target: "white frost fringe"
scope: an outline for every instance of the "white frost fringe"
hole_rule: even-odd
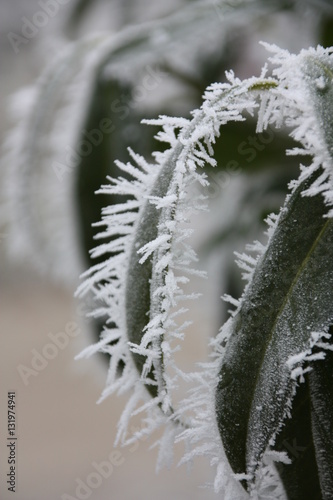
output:
[[[119,424],[117,439],[124,443],[132,438],[128,438],[128,426],[132,415],[142,412],[146,415],[143,419],[144,427],[134,437],[138,438],[149,433],[161,425],[166,425],[166,433],[160,441],[159,466],[172,461],[172,442],[184,441],[194,449],[186,453],[181,463],[190,461],[197,455],[207,455],[217,472],[214,484],[215,492],[224,492],[225,500],[235,500],[249,497],[233,474],[224,454],[215,418],[214,396],[225,346],[229,333],[229,322],[225,324],[218,336],[211,344],[213,360],[198,367],[198,373],[185,374],[175,366],[172,354],[187,325],[177,325],[178,316],[184,311],[181,305],[184,295],[182,288],[193,268],[196,257],[186,242],[190,232],[184,228],[184,221],[199,208],[196,203],[189,204],[187,193],[191,182],[206,183],[205,178],[197,173],[197,168],[207,163],[215,165],[212,148],[221,126],[229,121],[242,121],[245,109],[252,114],[258,106],[257,99],[261,89],[263,95],[259,112],[257,130],[262,131],[270,125],[277,127],[285,124],[293,129],[291,134],[304,148],[295,148],[290,154],[309,154],[314,158],[310,167],[301,167],[301,177],[290,186],[294,189],[322,165],[324,172],[322,178],[304,194],[311,196],[322,192],[327,203],[333,198],[331,182],[332,169],[323,139],[318,132],[311,103],[301,70],[304,59],[307,55],[332,60],[331,51],[320,47],[292,55],[274,46],[264,45],[274,55],[269,59],[276,67],[273,71],[273,78],[266,78],[266,66],[260,78],[252,78],[243,82],[228,73],[228,83],[214,84],[206,91],[202,107],[193,113],[192,120],[164,117],[148,122],[162,127],[156,138],[169,144],[167,152],[155,154],[156,165],[148,165],[143,158],[130,152],[138,166],[119,164],[120,168],[133,176],[134,180],[110,179],[110,184],[100,190],[106,194],[123,194],[131,196],[131,201],[106,208],[101,226],[106,226],[100,237],[117,237],[95,249],[94,255],[106,254],[106,261],[85,272],[85,280],[78,292],[81,296],[91,290],[100,304],[94,315],[106,314],[116,326],[111,329],[106,326],[100,342],[81,353],[80,357],[90,355],[99,350],[111,354],[109,374],[102,399],[112,393],[132,392]],[[128,261],[135,234],[145,203],[150,203],[167,214],[169,206],[174,207],[175,219],[161,219],[158,237],[137,250],[142,262],[155,256],[155,279],[163,285],[156,288],[159,306],[155,316],[151,317],[140,345],[129,345],[126,335],[125,312],[125,284]],[[161,328],[163,332],[162,350],[165,366],[163,375],[165,391],[152,400],[144,387],[145,373],[140,377],[132,360],[131,351],[146,355],[148,369],[161,358],[161,350],[148,347],[150,341],[161,334]],[[272,462],[279,460],[286,461],[286,455],[269,452],[258,474],[256,490],[251,493],[252,499],[284,499],[284,493]],[[164,164],[168,162],[177,147],[180,151],[175,167],[173,180],[165,197],[158,198],[149,195]],[[242,253],[237,255],[240,266],[246,271],[245,278],[250,281],[257,263],[267,247],[256,241],[247,249],[259,254],[254,258]],[[162,410],[171,406],[171,394],[177,386],[178,376],[197,385],[170,415]],[[269,217],[268,241],[273,236],[279,216]],[[307,352],[290,361],[291,365],[314,358]],[[236,308],[235,314],[242,304],[244,294],[239,301],[226,297]],[[126,363],[122,373],[118,373],[119,361]],[[271,87],[268,92],[263,91],[264,83]],[[186,426],[179,424],[175,428],[171,423],[186,422]],[[294,368],[293,376],[303,375]],[[321,336],[314,343],[320,346]]]

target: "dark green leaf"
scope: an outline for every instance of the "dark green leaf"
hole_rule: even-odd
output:
[[[333,156],[333,136],[332,132],[333,118],[333,68],[328,64],[329,60],[322,60],[317,57],[316,58],[309,56],[305,59],[305,63],[303,71],[313,100],[314,108],[319,127],[323,134],[326,145],[332,159]]]
[[[277,467],[286,492],[288,500],[303,500],[307,498],[314,500],[321,500],[322,498],[317,465],[311,425],[311,404],[308,378],[306,375],[306,381],[300,385],[297,389],[296,395],[292,403],[291,414],[291,418],[287,419],[275,442],[274,449],[286,452],[291,460],[291,464],[278,463]],[[317,364],[321,365],[322,361]]]
[[[333,351],[327,351],[325,360],[314,363],[313,369],[309,374],[309,380],[311,399],[311,410],[312,430],[316,453],[319,475],[320,484],[322,489],[323,499],[326,500],[333,498]]]
[[[139,261],[141,257],[138,255],[137,250],[156,238],[158,234],[158,229],[159,219],[161,211],[147,201],[140,217],[140,222],[137,228],[135,240],[131,252],[129,265],[127,273],[126,294],[126,313],[127,333],[129,341],[139,345],[142,338],[144,329],[150,319],[149,314],[151,302],[151,297],[150,290],[152,274],[152,260],[148,259],[140,265]],[[175,160],[182,146],[178,146],[173,152],[170,159],[162,169],[151,192],[151,196],[162,197],[166,195],[173,177],[175,164]],[[132,353],[139,373],[141,374],[146,358],[136,353]],[[152,380],[152,385],[145,386],[154,398],[157,394],[158,390],[153,372],[149,375]]]
[[[219,429],[230,464],[235,472],[253,474],[258,467],[265,451],[284,419],[296,387],[286,362],[292,356],[308,349],[311,331],[322,331],[329,326],[333,315],[332,287],[333,283],[332,260],[329,256],[333,233],[332,221],[324,218],[327,209],[320,194],[311,198],[302,196],[302,192],[309,187],[314,178],[302,182],[288,199],[265,253],[260,260],[244,296],[241,307],[231,323],[231,335],[223,361],[216,393],[216,410]]]

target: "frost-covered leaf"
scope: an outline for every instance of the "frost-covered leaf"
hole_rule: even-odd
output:
[[[152,262],[151,258],[146,258],[144,262],[141,262],[141,256],[138,251],[150,242],[154,241],[158,235],[158,228],[160,221],[160,212],[151,202],[146,202],[137,227],[128,265],[125,297],[126,305],[126,319],[128,340],[136,345],[140,345],[144,332],[149,320],[148,313],[150,310],[151,298]],[[162,169],[150,194],[153,197],[163,198],[168,192],[174,172],[175,162],[171,161]],[[134,360],[140,374],[141,374],[146,361],[146,357],[139,354],[133,353]],[[157,396],[157,383],[153,374],[151,373],[152,384],[146,384],[153,397]]]
[[[153,402],[143,404],[141,412],[144,408],[149,412],[158,405],[164,415],[177,421],[182,420],[181,412],[174,413],[171,394],[178,386],[178,377],[186,377],[173,361],[173,352],[179,348],[179,343],[189,322],[180,319],[186,310],[183,306],[183,300],[195,298],[196,294],[186,295],[182,289],[192,274],[203,274],[192,268],[197,256],[186,242],[191,232],[186,226],[189,216],[202,208],[202,198],[189,197],[191,185],[196,182],[206,184],[206,178],[196,170],[206,164],[214,164],[212,147],[220,131],[220,127],[230,121],[242,121],[244,112],[251,114],[258,105],[256,99],[259,89],[265,90],[277,86],[274,79],[254,78],[241,82],[230,73],[228,83],[216,84],[207,89],[201,109],[193,112],[193,120],[164,117],[149,122],[163,127],[156,137],[170,146],[164,153],[155,153],[156,165],[150,165],[137,155],[131,153],[139,168],[130,164],[118,163],[119,167],[130,175],[131,181],[121,177],[111,179],[111,186],[105,186],[101,191],[106,194],[117,194],[126,195],[130,201],[105,208],[103,220],[99,225],[107,228],[97,237],[110,240],[95,249],[92,254],[95,258],[107,253],[108,259],[92,268],[87,274],[88,278],[80,288],[81,294],[91,290],[98,300],[103,300],[104,304],[95,312],[95,316],[106,315],[116,324],[107,326],[99,343],[85,351],[86,355],[100,350],[111,353],[109,381],[104,396],[126,386],[134,389],[134,394],[129,403],[131,408],[143,397],[143,387],[153,396]],[[126,366],[123,375],[116,380],[117,371],[115,367],[117,360],[122,360]],[[121,427],[120,434],[124,435],[130,413],[127,409]],[[248,99],[248,91],[253,92],[253,97]],[[108,345],[110,338],[114,344]]]
[[[333,353],[330,349],[326,354],[324,361],[315,363],[312,370],[308,375],[311,399],[311,413],[312,431],[320,483],[323,499],[328,500],[333,497]]]
[[[276,438],[275,449],[288,452],[291,460],[290,464],[285,465],[281,463],[276,465],[289,498],[297,500],[301,500],[308,497],[312,499],[328,499],[332,497],[333,431],[332,427],[333,419],[332,396],[333,386],[332,345],[328,344],[327,340],[314,348],[314,353],[320,353],[321,348],[326,350],[325,359],[311,364],[311,371],[305,375],[305,381],[299,385],[290,410],[290,414]],[[328,339],[331,334],[324,334]]]
[[[314,55],[310,55],[305,58],[303,71],[306,79],[307,86],[309,87],[318,124],[320,128],[320,135],[322,133],[330,156],[333,157],[333,142],[332,127],[333,105],[333,62],[330,56],[314,57]]]
[[[315,180],[310,178],[299,185],[289,197],[281,212],[265,253],[259,260],[251,281],[245,291],[239,308],[232,322],[232,330],[220,372],[220,380],[216,393],[216,411],[221,438],[233,470],[238,473],[247,473],[252,480],[267,447],[273,444],[274,438],[289,410],[296,386],[288,360],[293,356],[305,351],[311,339],[311,332],[328,329],[333,317],[332,287],[333,283],[330,252],[333,235],[333,221],[324,218],[326,208],[321,194],[308,198],[301,194]]]
[[[186,283],[191,272],[191,264],[196,258],[192,250],[188,247],[176,244],[187,240],[187,231],[180,228],[186,219],[186,210],[190,213],[200,208],[200,200],[189,200],[187,196],[188,186],[195,181],[205,184],[205,178],[196,171],[197,167],[216,163],[212,158],[212,148],[221,126],[231,121],[242,121],[244,109],[250,112],[257,106],[255,99],[244,98],[250,89],[268,88],[276,86],[276,82],[271,79],[250,79],[241,83],[230,74],[230,83],[210,87],[205,95],[205,100],[200,110],[195,110],[192,121],[162,117],[158,120],[151,120],[150,124],[163,124],[163,130],[156,136],[171,145],[171,149],[162,154],[156,154],[161,167],[153,188],[147,197],[147,201],[139,216],[135,228],[127,274],[125,297],[127,332],[136,364],[140,374],[153,373],[153,384],[149,380],[147,386],[152,395],[157,389],[155,396],[160,395],[165,413],[170,412],[172,407],[164,363],[172,351],[167,338],[181,338],[183,326],[177,326],[171,311],[185,298],[181,287],[182,283]]]
[[[276,464],[280,476],[289,499],[300,500],[307,498],[316,499],[320,500],[322,498],[317,465],[311,425],[311,404],[308,378],[306,374],[306,381],[300,384],[298,387],[290,409],[290,414],[276,438],[274,449],[286,452],[290,458],[290,463],[286,464],[280,463]],[[314,369],[322,367],[322,361],[315,363]]]
[[[231,121],[242,121],[258,107],[258,94],[262,103],[259,111],[258,130],[264,130],[270,123],[279,126],[285,121],[292,129],[292,134],[303,146],[302,154],[314,156],[310,167],[302,166],[300,179],[292,183],[292,191],[279,215],[269,217],[269,242],[266,249],[257,244],[252,248],[261,254],[256,258],[238,253],[238,261],[250,281],[240,302],[232,301],[237,309],[218,338],[228,341],[217,383],[216,364],[205,380],[216,379],[216,406],[217,423],[227,457],[237,477],[251,488],[257,479],[258,490],[276,492],[279,498],[283,496],[273,467],[264,460],[290,462],[284,450],[269,450],[290,413],[298,381],[304,379],[313,362],[323,362],[325,348],[321,344],[322,337],[326,335],[333,318],[331,261],[329,251],[333,236],[332,220],[327,218],[328,198],[323,197],[320,183],[328,177],[327,157],[305,89],[301,68],[307,55],[294,56],[274,48],[278,65],[274,78],[265,78],[266,67],[260,77],[241,81],[230,72],[226,84],[214,84],[206,90],[202,107],[192,113],[192,120],[162,116],[149,122],[163,127],[156,137],[169,145],[169,149],[155,154],[156,163],[152,166],[133,153],[132,157],[138,167],[120,162],[119,167],[133,179],[111,178],[111,185],[103,187],[103,193],[126,195],[129,201],[104,208],[101,225],[107,228],[97,236],[109,240],[92,251],[94,257],[108,257],[89,271],[80,292],[91,290],[103,304],[95,314],[107,314],[109,320],[98,344],[87,349],[85,355],[101,350],[111,354],[109,377],[103,397],[114,392],[133,391],[119,425],[118,438],[125,439],[130,416],[145,412],[148,432],[169,421],[183,422],[187,411],[205,405],[211,409],[211,400],[199,397],[197,401],[186,400],[175,409],[172,402],[173,391],[178,388],[179,378],[195,381],[197,374],[186,374],[174,363],[173,353],[180,345],[187,322],[181,324],[183,289],[194,269],[195,254],[186,242],[190,233],[186,226],[187,220],[199,207],[201,200],[190,199],[188,189],[192,182],[206,183],[206,178],[197,171],[207,164],[214,166],[213,147],[221,126]],[[184,434],[197,444],[194,454],[214,454],[216,448],[212,441],[198,446],[195,421],[194,431],[183,426]],[[221,468],[223,453],[218,452],[213,461]],[[207,426],[202,424],[199,437],[210,435]],[[118,377],[117,364],[121,360],[124,364],[124,372]],[[309,461],[310,469],[316,459],[312,448]],[[217,353],[224,352],[224,346],[217,346]],[[163,442],[172,440],[171,434],[167,434]],[[296,423],[290,419],[290,429]]]
[[[39,270],[65,283],[76,284],[79,275],[83,268],[73,227],[75,218],[72,195],[73,149],[75,150],[76,133],[83,115],[81,99],[84,101],[90,81],[89,75],[94,62],[87,55],[95,54],[95,50],[104,43],[104,37],[96,36],[71,45],[50,64],[40,77],[33,92],[18,103],[20,113],[17,126],[8,137],[6,145],[6,155],[2,163],[5,169],[4,196],[4,206],[9,228],[8,244],[10,254],[26,260]]]

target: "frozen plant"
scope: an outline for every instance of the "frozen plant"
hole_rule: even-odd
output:
[[[189,450],[181,462],[191,461],[196,455],[205,455],[216,470],[214,489],[225,499],[235,500],[249,497],[265,499],[333,499],[333,347],[331,340],[333,313],[332,243],[333,239],[333,49],[311,48],[295,55],[271,45],[265,45],[270,53],[271,76],[266,64],[259,77],[240,80],[231,72],[227,72],[227,83],[213,83],[204,93],[202,106],[188,118],[162,116],[148,123],[162,127],[156,138],[168,145],[165,151],[156,153],[152,164],[131,150],[132,164],[118,162],[118,167],[127,175],[113,178],[99,191],[104,194],[125,196],[122,201],[104,208],[98,238],[106,241],[93,250],[93,257],[105,257],[86,273],[78,294],[94,293],[97,305],[94,315],[108,318],[99,342],[86,349],[80,356],[89,356],[98,351],[110,354],[110,365],[103,397],[128,392],[129,397],[118,427],[117,442],[127,443],[162,426],[166,429],[159,443],[158,467],[171,461],[174,442],[185,441]],[[257,131],[286,126],[296,146],[286,154],[303,156],[299,177],[290,183],[287,197],[279,213],[268,216],[267,242],[248,245],[248,253],[237,254],[237,261],[247,285],[239,299],[224,295],[235,309],[211,343],[212,359],[200,365],[195,373],[185,373],[175,362],[174,353],[179,349],[189,324],[184,318],[184,299],[197,299],[197,294],[188,294],[184,288],[193,274],[203,274],[196,266],[197,257],[190,245],[191,215],[207,208],[204,196],[193,196],[193,185],[207,186],[208,181],[202,167],[215,164],[214,145],[219,135],[223,144],[223,124],[245,121],[251,115],[257,116]],[[173,397],[180,381],[192,382],[190,392],[177,404]],[[133,436],[128,433],[130,417],[142,414],[142,430]]]
[[[103,243],[92,251],[94,267],[87,272],[78,294],[95,297],[96,330],[102,336],[81,355],[103,352],[110,365],[104,396],[128,392],[129,399],[118,428],[117,441],[125,444],[161,428],[166,430],[159,441],[158,468],[172,461],[173,443],[185,443],[184,463],[205,454],[216,471],[214,487],[218,497],[235,500],[243,498],[332,498],[333,457],[332,434],[332,319],[330,242],[332,213],[332,49],[308,49],[295,56],[268,45],[273,56],[259,77],[242,81],[229,72],[226,83],[215,83],[205,91],[201,108],[189,115],[189,109],[197,108],[208,82],[222,80],[225,68],[234,67],[237,74],[253,74],[261,64],[259,51],[252,49],[257,36],[281,39],[293,52],[310,45],[332,46],[332,5],[328,0],[271,0],[202,0],[189,3],[169,16],[135,26],[127,26],[117,34],[101,33],[67,44],[31,89],[19,93],[13,103],[16,125],[5,143],[0,223],[4,226],[9,253],[30,261],[37,270],[75,289],[80,272],[89,266],[94,233],[91,223],[99,219],[102,205],[104,219],[95,226]],[[212,358],[187,373],[176,362],[185,335],[191,336],[187,302],[201,305],[192,283],[204,276],[204,263],[191,245],[196,236],[191,220],[204,214],[207,222],[219,218],[219,227],[206,248],[213,249],[221,267],[214,271],[224,288],[224,299],[235,307],[210,346]],[[267,243],[254,242],[243,254],[239,242],[250,241],[266,215],[277,207],[301,154],[303,164],[278,215],[268,216]],[[205,196],[215,190],[214,181],[234,172],[226,167],[238,163],[229,159],[247,153],[237,179],[221,189],[223,209]],[[237,260],[247,284],[241,297],[229,267],[226,248],[238,249]],[[78,0],[67,28],[77,34],[86,8],[96,5],[92,0]],[[161,145],[154,143],[148,127],[138,125],[142,117],[163,116],[148,122],[162,128],[157,136]],[[270,153],[256,140],[267,131],[280,145]],[[132,437],[128,431],[131,416],[142,415],[142,429]],[[295,146],[282,160],[275,153]],[[108,172],[111,180],[95,197]],[[253,137],[252,123],[257,123],[258,138]],[[125,13],[125,2],[115,4]],[[127,145],[134,164],[128,163]],[[168,148],[151,156],[152,150]],[[225,317],[225,303],[219,305]],[[184,397],[181,390],[191,387]]]

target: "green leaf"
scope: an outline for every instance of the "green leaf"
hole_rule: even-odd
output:
[[[296,383],[291,377],[291,370],[286,364],[289,358],[309,348],[310,333],[314,331],[322,331],[328,328],[333,318],[332,288],[333,284],[332,261],[330,251],[333,235],[333,225],[331,220],[323,218],[327,209],[320,194],[313,197],[303,197],[301,193],[310,186],[317,174],[299,185],[287,200],[264,255],[260,258],[252,279],[245,292],[240,308],[231,322],[231,333],[223,360],[216,395],[216,410],[218,426],[224,447],[232,468],[237,473],[247,473],[253,476],[260,464],[264,453],[281,425],[294,395]]]
[[[312,97],[318,125],[321,131],[329,153],[332,159],[333,153],[333,136],[332,132],[333,118],[333,69],[329,63],[329,59],[322,60],[321,58],[308,56],[305,59],[304,69],[303,70],[310,93]]]
[[[311,500],[322,500],[315,450],[312,433],[311,420],[311,401],[308,377],[306,375],[306,381],[299,386],[292,403],[291,413],[291,417],[287,419],[282,429],[277,436],[274,448],[278,451],[282,451],[287,452],[292,464],[277,463],[276,466],[283,483],[287,496],[288,500],[303,500],[307,498],[311,498]],[[317,364],[322,366],[322,360]]]
[[[127,334],[129,341],[139,345],[143,335],[144,329],[149,321],[149,314],[151,303],[151,282],[153,269],[151,258],[142,263],[139,262],[141,258],[137,251],[158,236],[158,227],[161,214],[161,210],[157,210],[155,206],[147,201],[140,216],[140,222],[137,227],[135,239],[132,247],[127,275],[126,290],[126,314]],[[150,195],[154,197],[164,197],[167,193],[172,182],[176,160],[182,147],[180,144],[171,154],[169,160],[160,171]],[[147,389],[154,398],[158,393],[157,381],[152,370],[148,377],[152,379],[152,384],[146,385]],[[137,369],[141,375],[146,359],[144,355],[132,353]],[[163,363],[162,359],[159,363]]]
[[[319,478],[323,496],[323,499],[328,500],[333,497],[333,351],[327,351],[325,360],[314,363],[313,369],[309,374],[309,382],[311,398],[311,412],[312,430],[319,473]]]
[[[305,384],[298,388],[291,412],[291,416],[278,436],[276,445],[280,450],[294,442],[299,444],[291,449],[292,465],[281,465],[277,466],[289,498],[299,500],[308,497],[322,499],[332,498],[333,494],[333,361],[333,352],[327,351],[325,360],[313,363],[311,372],[307,375]],[[303,67],[306,83],[311,95],[311,99],[319,129],[327,149],[332,158],[333,149],[332,123],[333,111],[333,73],[328,59],[316,58],[308,56]],[[321,253],[318,258],[324,260],[329,258],[329,246],[322,248]],[[301,452],[296,448],[302,443],[307,445],[301,447]],[[319,350],[315,347],[314,352]]]
[[[127,269],[125,300],[127,335],[129,341],[134,344],[140,345],[148,322],[153,319],[161,308],[161,304],[156,304],[155,293],[156,289],[160,288],[165,277],[158,273],[154,274],[153,260],[157,257],[158,250],[154,251],[151,257],[140,264],[141,257],[137,252],[159,236],[166,236],[159,233],[160,222],[164,220],[172,220],[176,209],[176,205],[158,209],[147,200],[139,215],[129,259],[129,265]],[[187,172],[183,175],[191,176],[187,166],[187,161],[194,163],[192,156],[198,142],[202,146],[201,153],[203,148],[200,141],[209,140],[205,135],[210,124],[211,116],[204,106],[194,114],[194,118],[182,128],[176,141],[170,150],[166,151],[161,164],[160,171],[148,197],[161,198],[172,194],[178,201],[179,197],[178,181],[174,177],[175,170],[178,163],[182,164]],[[241,89],[236,84],[227,88],[217,95],[209,102],[209,106],[228,110],[228,105],[239,99],[237,113],[241,105],[241,96],[252,91],[253,84],[257,88],[276,88],[276,82],[271,79],[267,80],[259,79],[255,83],[252,79],[245,82]],[[159,391],[166,390],[163,379],[164,368],[162,351],[157,344],[156,355],[158,352],[159,358],[150,374],[151,382],[147,386],[150,393],[155,397]],[[146,360],[146,356],[132,352],[137,369],[141,375]],[[227,120],[222,112],[221,125],[235,118],[231,115]],[[246,106],[253,106],[254,102],[249,101]],[[215,123],[214,134],[218,135]],[[210,135],[209,141],[211,145],[212,140]],[[161,384],[158,389],[157,383]]]
[[[288,452],[292,462],[291,465],[276,464],[289,500],[301,500],[305,498],[330,500],[333,494],[333,351],[327,350],[325,360],[313,362],[312,369],[306,376],[306,381],[297,388],[297,392],[292,404],[291,415],[276,438],[275,449]],[[318,347],[314,347],[314,353],[318,352]]]

